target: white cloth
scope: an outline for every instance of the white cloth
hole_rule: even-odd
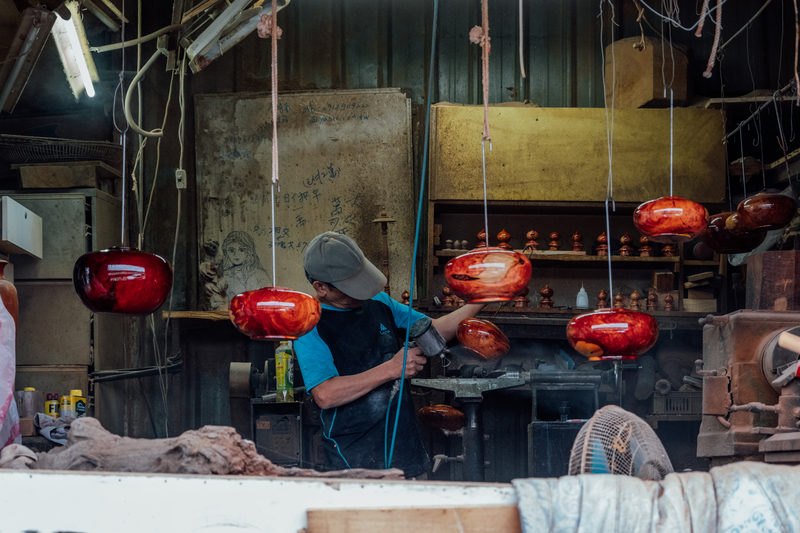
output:
[[[517,491],[522,528],[525,533],[544,531],[559,533],[604,533],[619,532],[642,533],[710,533],[716,532],[757,533],[800,532],[800,468],[751,462],[741,462],[713,469],[709,472],[669,474],[662,482],[643,481],[632,477],[608,475],[567,476],[556,479],[521,479],[512,481]]]
[[[16,327],[13,318],[0,299],[0,449],[14,443],[21,443],[21,435],[19,425],[19,419],[16,402],[14,396],[15,370],[15,331]]]

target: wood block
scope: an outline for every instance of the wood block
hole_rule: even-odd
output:
[[[653,271],[652,276],[652,286],[659,292],[665,292],[672,291],[674,287],[674,273],[667,271]]]
[[[494,505],[488,506],[436,508],[422,507],[383,509],[308,509],[307,514],[307,533],[372,533],[376,531],[383,533],[396,533],[418,530],[431,530],[440,533],[486,533],[499,531],[512,533],[522,532],[517,505]]]
[[[699,282],[687,282],[684,284],[684,288],[687,289],[691,289],[697,287],[705,286],[709,286],[710,285],[710,281],[701,281]]]
[[[616,108],[670,107],[670,96],[669,92],[664,96],[662,72],[663,67],[667,81],[672,78],[673,60],[668,46],[662,46],[661,40],[653,37],[645,37],[646,45],[642,50],[633,47],[641,38],[637,36],[618,40],[613,44],[614,52],[612,57],[611,45],[606,47],[606,65],[605,72],[607,97],[610,101],[613,88]],[[675,75],[673,83],[673,98],[675,106],[686,106],[692,95],[688,79],[688,62],[685,52],[678,47],[674,47],[674,63]]]
[[[709,271],[701,273],[687,276],[686,280],[690,282],[695,282],[713,278],[715,274],[713,271]]]
[[[746,308],[754,310],[774,310],[779,311],[790,310],[795,311],[800,310],[800,257],[800,251],[788,250],[790,251],[769,251],[748,256],[747,263]]]
[[[694,289],[689,289],[687,293],[687,299],[714,299],[714,295],[713,292],[708,292],[704,290]]]
[[[20,428],[21,436],[25,437],[32,436],[36,436],[36,429],[34,423],[33,418],[26,418],[20,418]]]
[[[717,312],[717,299],[691,299],[687,298],[683,300],[683,311],[690,312],[695,312],[712,313]]]
[[[100,161],[83,161],[79,162],[48,163],[32,164],[16,164],[11,166],[20,170],[23,188],[57,188],[80,187],[94,187],[104,190],[108,188],[102,184],[104,180],[113,180],[121,177],[118,170]]]

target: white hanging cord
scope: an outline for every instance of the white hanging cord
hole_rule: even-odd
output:
[[[280,192],[278,151],[277,128],[278,81],[277,78],[277,46],[278,31],[277,20],[277,4],[276,0],[272,0],[271,7],[271,94],[272,119],[273,123],[272,152],[271,209],[272,269],[273,273],[272,278],[273,286],[277,286],[276,273],[275,207],[275,185],[278,184],[278,192]]]
[[[690,27],[685,27],[681,25],[679,20],[674,19],[667,15],[668,16],[663,15],[646,3],[646,0],[639,0],[639,3],[663,20],[668,22],[677,28],[689,32],[694,31],[699,25],[702,19],[700,19],[695,24]],[[720,8],[722,4],[726,3],[729,0],[721,0],[717,6],[709,9],[706,14],[709,18],[711,14]],[[715,23],[714,19],[710,19]]]
[[[608,100],[605,79],[603,75],[604,103],[607,125],[607,144],[609,163],[607,190],[607,197],[605,201],[606,227],[606,234],[609,245],[608,256],[609,298],[613,298],[613,285],[611,259],[611,242],[610,221],[609,202],[615,211],[615,203],[613,199],[613,175],[612,171],[613,149],[614,109],[615,87],[615,61],[613,31],[612,25],[611,37],[612,78],[611,97],[611,111],[609,116]],[[614,4],[609,0],[600,0],[599,9],[600,7],[600,44],[602,63],[605,66],[605,49],[603,41],[603,5],[604,1],[608,1],[611,8],[611,21],[614,25]]]
[[[115,90],[112,113],[113,121],[115,129],[121,134],[122,154],[122,170],[121,197],[122,201],[121,216],[121,239],[120,237],[121,246],[124,247],[126,242],[126,188],[127,158],[127,132],[130,126],[126,120],[123,130],[116,124],[116,115],[117,93],[119,90],[121,100],[124,104],[125,96],[124,80],[125,60],[125,51],[123,47],[121,57],[121,69],[119,73],[119,81]],[[121,27],[121,38],[124,43],[125,31],[125,21],[123,16]],[[122,9],[124,14],[125,2],[122,0]]]
[[[523,45],[524,37],[523,39],[524,34],[523,23],[523,0],[519,0],[519,54],[521,75],[523,79],[527,77],[526,76],[524,65]]]
[[[271,185],[271,224],[272,232],[271,230],[272,254],[272,278],[273,286],[277,288],[276,273],[276,251],[275,226],[274,222],[275,216],[275,187],[273,182]]]

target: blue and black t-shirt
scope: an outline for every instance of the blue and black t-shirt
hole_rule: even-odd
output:
[[[410,312],[412,324],[425,316],[381,292],[355,309],[341,309],[323,304],[321,319],[314,329],[294,343],[307,391],[333,377],[359,374],[391,359],[403,345],[398,331],[406,327]],[[384,469],[385,423],[390,396],[394,381],[389,381],[348,404],[334,408],[322,410],[321,417],[326,455],[326,468],[332,470],[350,468]],[[420,438],[409,388],[405,386],[392,463],[392,467],[404,469],[406,477],[413,477],[429,469],[429,460]],[[390,436],[396,412],[397,399],[395,397],[390,415]]]

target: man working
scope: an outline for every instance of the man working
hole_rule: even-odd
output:
[[[387,279],[366,257],[350,237],[327,231],[314,238],[304,253],[305,272],[323,308],[320,320],[314,329],[294,343],[306,387],[320,408],[327,469],[363,468],[376,469],[386,468],[385,461],[385,423],[393,384],[401,377],[410,378],[422,369],[427,360],[419,348],[409,348],[406,364],[403,369],[404,348],[399,330],[407,328],[409,313],[412,324],[425,316],[392,299],[382,291]],[[420,438],[411,396],[408,387],[404,387],[392,466],[404,470],[406,477],[415,477],[429,470],[429,460]],[[475,316],[483,305],[467,305],[433,321],[433,325],[445,340],[455,338],[459,321]],[[389,436],[393,427],[398,399],[394,398],[390,413]]]

